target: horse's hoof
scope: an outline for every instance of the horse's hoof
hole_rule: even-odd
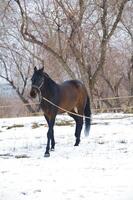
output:
[[[44,157],[50,157],[50,153],[46,153],[45,152]]]
[[[51,148],[51,151],[55,151],[55,149],[53,148]]]
[[[74,145],[75,146],[79,146],[80,141],[81,140],[77,139]]]
[[[79,146],[79,142],[77,142],[73,145],[75,146]]]

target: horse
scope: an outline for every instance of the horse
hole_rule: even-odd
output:
[[[46,150],[44,156],[45,157],[49,157],[50,155],[50,150],[53,151],[55,147],[54,131],[54,127],[55,121],[57,114],[60,114],[66,112],[75,120],[76,124],[75,134],[76,140],[74,146],[78,146],[80,142],[80,138],[81,132],[83,125],[83,121],[84,123],[83,117],[85,117],[85,131],[86,135],[89,135],[89,133],[91,122],[91,117],[90,100],[86,89],[84,85],[81,81],[77,80],[70,80],[66,81],[61,84],[56,83],[45,71],[44,73],[44,67],[38,70],[35,66],[34,71],[31,80],[31,87],[30,96],[35,99],[38,94],[40,97],[40,108],[42,109],[43,113],[48,125],[47,140]]]

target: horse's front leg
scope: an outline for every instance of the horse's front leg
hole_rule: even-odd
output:
[[[47,133],[47,142],[46,151],[44,155],[45,157],[49,157],[50,155],[49,151],[50,149],[50,143],[51,141],[51,146],[52,144],[51,149],[54,149],[55,144],[54,137],[54,133],[53,126],[54,128],[55,119],[48,120],[47,118],[47,120],[49,128],[48,132]]]
[[[52,130],[51,137],[51,151],[54,151],[55,145],[54,132],[54,130]],[[49,128],[50,125],[50,123],[49,125],[50,121],[49,119],[46,115],[45,118],[46,120]]]

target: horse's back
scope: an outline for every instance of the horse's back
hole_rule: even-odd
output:
[[[78,89],[78,90],[82,88],[82,89],[86,87],[84,85],[81,81],[77,80],[67,80],[69,81],[64,81],[61,85],[62,88],[69,88]]]
[[[79,104],[83,104],[86,101],[87,93],[86,89],[83,83],[78,80],[70,80],[63,82],[60,86],[60,91],[61,91],[60,95],[61,95],[60,101],[60,105],[61,107],[70,111],[71,110],[75,107],[79,106]]]

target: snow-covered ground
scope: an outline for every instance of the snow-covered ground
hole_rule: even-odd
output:
[[[93,116],[92,126],[89,137],[85,137],[83,132],[80,147],[74,147],[73,145],[75,141],[74,134],[74,124],[67,116],[59,116],[55,128],[56,148],[49,158],[44,158],[43,156],[45,151],[47,126],[43,117],[39,117],[6,119],[0,119],[0,200],[54,200],[52,199],[61,200],[133,200],[133,115],[117,114],[101,114]],[[118,119],[109,119],[113,117]],[[63,120],[64,125],[61,126]],[[64,122],[68,122],[65,126]]]

